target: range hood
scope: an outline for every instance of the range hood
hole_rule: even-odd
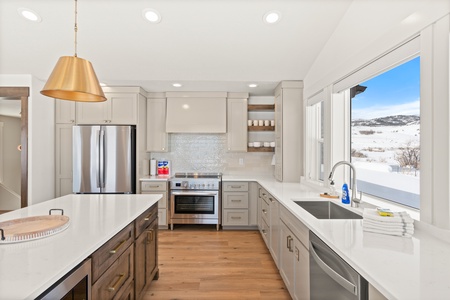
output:
[[[227,92],[166,92],[167,101],[166,132],[171,133],[226,133],[226,106]]]

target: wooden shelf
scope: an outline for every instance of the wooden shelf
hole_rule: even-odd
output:
[[[248,131],[273,131],[275,130],[275,126],[248,126]]]
[[[274,152],[275,148],[273,147],[248,147],[247,153],[248,152]]]
[[[275,109],[275,104],[259,104],[253,105],[255,104],[249,104],[248,107],[248,111],[274,111]]]

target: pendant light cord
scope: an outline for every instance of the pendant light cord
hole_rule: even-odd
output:
[[[74,44],[75,52],[74,56],[77,57],[77,33],[78,29],[77,20],[77,0],[75,0],[75,17],[74,34]]]

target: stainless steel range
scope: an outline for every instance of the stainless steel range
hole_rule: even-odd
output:
[[[176,173],[174,177],[170,180],[170,226],[173,231],[173,224],[215,224],[219,231],[221,218],[220,210],[221,200],[220,202],[221,188],[221,173]]]

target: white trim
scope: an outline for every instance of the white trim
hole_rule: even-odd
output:
[[[311,96],[307,99],[307,106],[311,106],[316,104],[320,102],[325,100],[325,94],[324,90],[321,90],[315,94]]]
[[[415,37],[401,45],[400,45],[391,51],[377,58],[334,83],[333,88],[333,93],[339,93],[384,72],[413,58],[419,54],[420,50],[420,40],[419,36],[415,36]]]

